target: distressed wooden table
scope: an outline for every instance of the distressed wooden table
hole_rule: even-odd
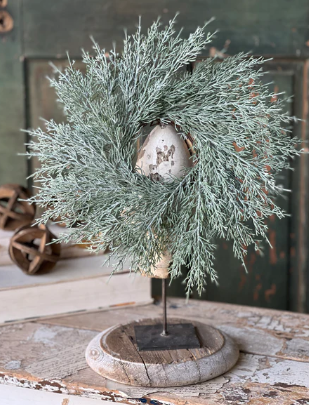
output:
[[[226,332],[236,340],[241,350],[241,356],[235,367],[228,373],[205,383],[179,388],[168,388],[161,389],[126,386],[104,379],[88,368],[84,359],[84,351],[87,344],[98,332],[112,325],[146,317],[160,316],[162,308],[159,304],[117,308],[106,311],[77,314],[8,325],[0,327],[0,391],[1,405],[24,404],[90,405],[95,403],[150,404],[200,405],[223,404],[309,404],[309,315],[202,301],[191,301],[187,304],[183,299],[168,299],[168,316],[192,319],[213,325]]]

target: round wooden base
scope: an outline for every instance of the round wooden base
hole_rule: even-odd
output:
[[[145,319],[123,325],[116,325],[104,331],[95,337],[89,344],[86,350],[86,360],[89,366],[97,373],[111,380],[136,386],[161,387],[181,386],[203,382],[218,376],[226,372],[235,365],[239,355],[238,347],[228,335],[208,325],[195,321],[180,319],[168,319],[168,323],[191,323],[195,326],[202,348],[194,349],[162,350],[158,351],[138,351],[135,340],[134,325],[150,325],[161,323],[161,319]]]

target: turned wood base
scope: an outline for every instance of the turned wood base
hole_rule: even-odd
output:
[[[168,320],[168,323],[191,323],[195,326],[202,348],[191,349],[149,351],[138,351],[135,340],[134,325],[148,325],[161,323],[161,319],[144,319],[140,321],[136,321],[123,325],[116,325],[100,333],[90,342],[86,350],[86,360],[89,366],[97,373],[111,380],[136,386],[161,387],[181,386],[203,382],[218,376],[226,372],[236,364],[239,354],[238,347],[228,335],[208,325],[194,321],[174,318]]]

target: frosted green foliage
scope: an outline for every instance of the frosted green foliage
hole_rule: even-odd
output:
[[[290,125],[294,119],[283,112],[284,106],[261,80],[263,59],[241,54],[222,60],[208,59],[197,65],[192,74],[181,68],[194,61],[211,40],[211,35],[205,33],[205,25],[183,40],[174,30],[175,19],[162,29],[156,21],[144,36],[139,25],[136,35],[125,37],[122,54],[110,51],[109,56],[95,44],[95,57],[83,52],[86,74],[74,68],[74,62],[63,72],[58,71],[55,79],[50,80],[66,113],[68,124],[47,121],[45,131],[39,129],[28,132],[36,138],[29,144],[29,155],[37,157],[42,167],[33,175],[39,192],[32,200],[47,209],[37,223],[46,223],[49,219],[60,217],[72,231],[70,236],[62,236],[62,240],[91,241],[92,247],[98,250],[109,248],[118,261],[117,271],[127,256],[131,258],[132,270],[149,272],[167,248],[173,256],[170,272],[172,279],[180,275],[182,265],[188,265],[187,288],[188,294],[195,286],[200,293],[205,286],[207,275],[216,282],[218,277],[214,267],[214,241],[217,237],[233,241],[234,255],[243,262],[248,246],[252,244],[259,250],[259,241],[267,238],[266,218],[273,214],[282,219],[286,214],[273,200],[284,191],[275,181],[275,175],[289,166],[289,159],[299,153],[295,147],[297,141],[290,136]],[[152,181],[135,167],[137,143],[145,138],[146,125],[156,120],[162,123],[173,122],[185,138],[189,133],[193,139],[193,167],[181,178],[165,183]]]

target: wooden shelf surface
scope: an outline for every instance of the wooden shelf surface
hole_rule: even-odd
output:
[[[239,345],[241,352],[240,359],[234,368],[224,375],[204,383],[179,388],[147,388],[122,385],[103,378],[93,372],[87,365],[84,358],[84,352],[88,343],[98,332],[116,324],[144,318],[160,316],[162,311],[161,304],[119,307],[109,310],[70,315],[9,325],[0,327],[0,383],[14,387],[23,387],[31,390],[53,392],[55,398],[57,393],[72,398],[88,398],[90,402],[101,404],[110,402],[128,404],[141,403],[185,405],[240,404],[285,404],[309,402],[309,315],[203,301],[176,299],[172,298],[168,300],[168,316],[192,319],[212,325],[229,334]],[[79,403],[70,400],[69,404]]]

